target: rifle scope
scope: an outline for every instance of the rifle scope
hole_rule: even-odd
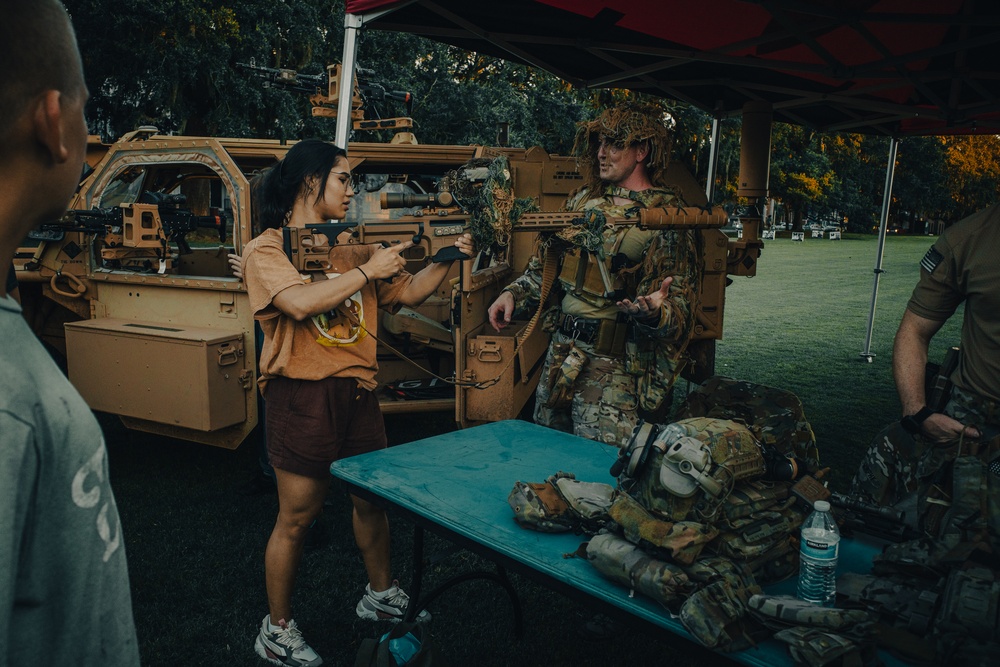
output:
[[[382,209],[435,206],[448,207],[454,205],[454,197],[449,191],[426,194],[400,193],[382,193],[380,197],[380,205]]]

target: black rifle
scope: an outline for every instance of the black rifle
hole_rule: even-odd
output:
[[[836,508],[835,515],[848,530],[855,531],[896,542],[901,542],[922,537],[921,533],[905,522],[905,513],[890,507],[879,506],[854,497],[838,493],[832,493],[829,499],[832,506]]]
[[[183,195],[166,195],[162,193],[147,192],[140,199],[139,203],[156,205],[165,239],[176,242],[181,253],[190,253],[191,249],[186,239],[187,234],[198,229],[213,229],[218,232],[220,244],[225,242],[228,216],[220,211],[207,216],[198,216],[180,205],[186,201]],[[100,237],[120,232],[124,225],[126,209],[119,207],[68,210],[58,221],[42,224],[29,234],[29,238],[38,240],[59,241],[66,232],[78,232]]]

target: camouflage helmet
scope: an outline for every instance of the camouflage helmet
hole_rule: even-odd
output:
[[[629,102],[605,110],[595,120],[578,122],[573,152],[578,160],[578,166],[586,184],[592,191],[600,186],[599,171],[597,161],[598,148],[602,137],[626,147],[646,142],[650,150],[645,165],[650,179],[654,185],[662,186],[669,160],[674,135],[665,122],[665,113],[663,109],[652,104],[635,102]]]

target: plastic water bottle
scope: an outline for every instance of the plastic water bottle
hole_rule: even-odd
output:
[[[807,518],[801,528],[800,565],[797,593],[798,598],[811,603],[827,606],[833,606],[836,590],[836,573],[840,536],[836,522],[830,512],[830,505],[828,501],[818,500],[814,502],[814,510]]]

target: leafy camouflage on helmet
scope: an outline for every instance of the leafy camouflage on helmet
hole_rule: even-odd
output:
[[[774,447],[784,455],[793,455],[803,461],[812,469],[819,468],[819,456],[814,433],[805,415],[801,401],[791,392],[747,381],[743,381],[721,376],[713,376],[687,397],[677,414],[677,418],[702,417],[712,417],[720,419],[738,419],[749,425],[764,445]]]
[[[597,155],[601,139],[626,147],[646,142],[650,148],[646,164],[647,173],[654,185],[666,185],[663,181],[668,166],[673,139],[672,133],[667,127],[664,110],[651,104],[626,103],[604,111],[595,120],[578,123],[573,153],[578,159],[578,168],[586,186],[593,192],[601,184]]]
[[[698,556],[707,543],[716,537],[718,531],[704,524],[684,521],[672,522],[664,521],[653,516],[627,494],[619,494],[610,508],[610,516],[619,526],[626,539],[649,553],[684,565],[691,564]]]
[[[588,560],[603,576],[643,595],[657,601],[669,609],[676,609],[679,601],[690,594],[695,589],[680,566],[650,556],[629,541],[615,534],[605,532],[594,536],[587,544],[586,551]]]
[[[757,639],[763,635],[761,626],[753,619],[747,615],[747,601],[753,595],[760,592],[760,586],[734,587],[728,580],[722,579],[702,587],[689,597],[681,607],[679,616],[682,624],[700,644],[724,652],[742,650],[755,644]]]
[[[670,521],[689,521],[709,522],[715,519],[725,498],[734,486],[732,472],[726,465],[735,458],[750,456],[755,452],[761,459],[760,472],[764,471],[759,445],[747,427],[735,421],[697,417],[673,422],[687,434],[705,444],[711,455],[711,477],[725,487],[722,496],[717,498],[700,489],[689,497],[679,497],[663,486],[660,471],[664,458],[663,452],[656,450],[650,455],[647,463],[627,490],[640,504],[654,514]]]

